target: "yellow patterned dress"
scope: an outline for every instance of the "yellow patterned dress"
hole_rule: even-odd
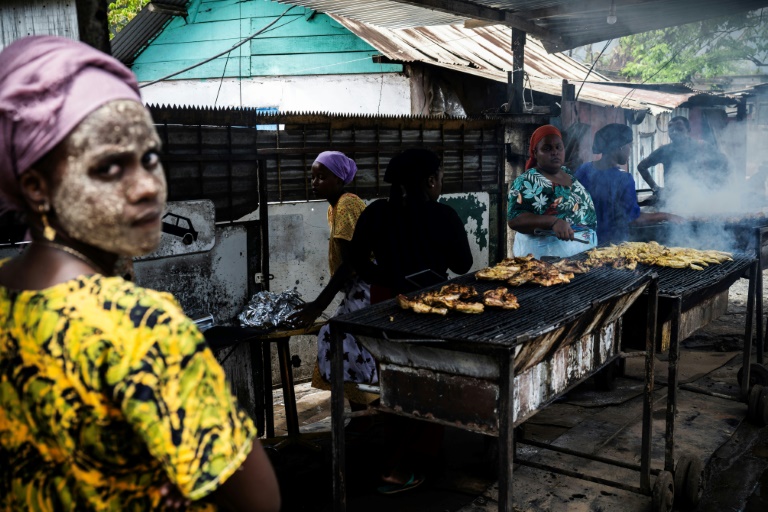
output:
[[[251,419],[237,407],[221,369],[194,323],[185,316],[171,295],[139,287],[120,278],[95,275],[82,277],[39,291],[14,291],[0,287],[0,473],[0,510],[46,511],[51,510],[160,510],[160,487],[170,480],[187,497],[196,501],[210,494],[239,467],[249,453],[256,431]],[[197,501],[191,509],[214,508]]]

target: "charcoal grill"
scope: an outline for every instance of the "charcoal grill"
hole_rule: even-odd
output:
[[[570,284],[551,287],[524,286],[512,289],[519,299],[520,309],[511,311],[489,309],[479,316],[449,312],[448,316],[421,315],[401,310],[393,299],[330,321],[335,347],[340,346],[339,332],[352,332],[380,363],[380,404],[378,410],[460,428],[498,437],[499,457],[499,510],[513,511],[511,486],[514,448],[513,429],[548,404],[619,357],[622,315],[646,290],[649,298],[646,302],[647,325],[656,326],[656,275],[649,270],[638,272],[601,268],[576,277]],[[343,390],[343,364],[341,351],[334,350],[332,364],[332,433],[335,511],[346,511]],[[647,329],[646,354],[646,390],[644,404],[642,449],[639,487],[599,480],[605,484],[650,494],[650,446],[655,328]],[[454,279],[450,282],[474,285],[480,292],[497,287],[500,283],[477,281],[471,274]]]

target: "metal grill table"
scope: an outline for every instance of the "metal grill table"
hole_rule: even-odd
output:
[[[711,265],[702,270],[638,266],[638,268],[653,269],[658,273],[658,310],[657,337],[660,341],[660,351],[669,352],[668,369],[668,388],[666,418],[665,471],[674,472],[674,445],[675,413],[677,408],[678,368],[680,357],[680,342],[696,330],[705,326],[726,311],[729,288],[741,277],[749,278],[749,286],[744,343],[743,379],[741,389],[744,398],[748,394],[751,346],[753,331],[752,321],[754,314],[755,291],[759,273],[759,263],[752,255],[735,255],[733,260],[719,265]],[[625,315],[624,332],[626,341],[631,344],[632,332],[643,327],[645,320],[641,297]],[[686,387],[690,391],[706,393],[698,388]]]
[[[689,221],[682,224],[663,223],[630,227],[630,239],[636,241],[649,241],[653,240],[665,245],[684,245],[702,249],[715,249],[729,251],[737,250],[742,253],[754,255],[758,261],[758,266],[755,284],[757,324],[757,362],[762,364],[765,345],[768,344],[768,318],[764,318],[762,300],[764,288],[762,273],[768,266],[768,218],[747,218],[737,221],[725,221],[717,218],[707,221]]]
[[[346,495],[343,392],[343,365],[340,332],[353,333],[380,363],[380,410],[499,437],[499,511],[513,511],[512,472],[514,453],[514,428],[561,395],[619,357],[622,315],[647,290],[647,326],[656,326],[657,281],[653,271],[630,272],[603,267],[575,277],[571,283],[547,288],[526,285],[512,289],[521,304],[518,310],[494,310],[490,308],[478,316],[451,312],[446,316],[420,315],[400,309],[393,299],[329,321],[334,338],[332,362],[332,434],[335,511],[346,511]],[[643,407],[643,437],[639,488],[616,483],[618,487],[650,494],[650,446],[655,328],[648,328],[646,347],[646,390]],[[475,280],[472,274],[449,281],[458,284],[472,284],[481,293],[504,283]]]

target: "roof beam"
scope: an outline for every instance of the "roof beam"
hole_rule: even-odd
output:
[[[560,4],[549,7],[523,11],[528,19],[544,19],[556,17],[565,17],[601,11],[607,12],[610,6],[611,0],[584,0],[565,4]],[[616,0],[615,6],[618,8],[634,5],[649,3],[658,3],[660,0]]]
[[[396,2],[447,13],[483,21],[487,21],[496,24],[503,24],[524,31],[528,34],[537,38],[550,40],[555,45],[563,44],[561,38],[525,19],[504,10],[491,8],[462,0],[392,0]]]

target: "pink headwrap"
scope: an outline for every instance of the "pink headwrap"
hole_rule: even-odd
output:
[[[65,138],[85,117],[108,102],[120,99],[141,102],[137,81],[132,72],[117,60],[83,43],[56,36],[33,36],[17,40],[0,52],[0,155],[0,193],[3,199],[2,210],[19,210],[24,207],[18,201],[18,177]]]
[[[344,184],[350,183],[353,179],[357,171],[357,167],[355,162],[341,152],[335,151],[326,151],[319,154],[315,160],[325,166],[334,174],[342,180]]]

